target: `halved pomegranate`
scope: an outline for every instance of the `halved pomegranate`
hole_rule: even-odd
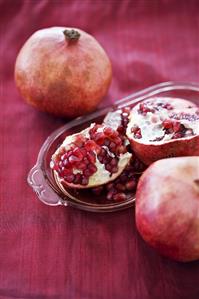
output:
[[[53,170],[58,181],[74,188],[89,188],[105,184],[117,178],[130,161],[132,154],[127,151],[125,138],[116,131],[109,127],[104,125],[92,124],[90,127],[74,135],[67,136],[61,146],[57,150],[53,156],[50,165]]]
[[[155,97],[146,100],[136,105],[132,110],[129,117],[129,121],[126,132],[127,136],[130,141],[132,149],[144,164],[148,165],[157,160],[167,157],[199,155],[199,109],[191,102],[179,98]]]

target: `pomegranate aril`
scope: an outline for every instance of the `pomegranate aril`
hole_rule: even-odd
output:
[[[69,183],[72,183],[75,177],[74,174],[67,174],[69,175],[64,176],[65,180]]]
[[[67,159],[68,155],[67,153],[66,153],[64,154],[60,157],[61,162],[62,161],[64,160]]]
[[[120,183],[117,183],[115,187],[116,187],[117,190],[121,191],[125,191],[126,188],[124,184]]]
[[[88,150],[94,150],[96,146],[95,142],[92,140],[88,140],[85,144],[85,148]]]
[[[139,129],[134,135],[134,137],[138,139],[142,138],[141,131],[141,129]]]
[[[110,151],[111,150],[115,150],[116,146],[117,145],[113,142],[111,142],[109,146]]]
[[[82,162],[80,163],[79,163],[77,167],[78,169],[83,170],[87,168],[86,164]]]
[[[99,155],[98,154],[98,159],[100,163],[104,163],[103,162],[104,157]]]
[[[106,186],[106,188],[108,191],[112,189],[113,189],[114,184],[112,183],[108,183]]]
[[[104,141],[104,145],[108,147],[110,144],[110,140],[106,138]]]
[[[95,155],[94,153],[94,156],[92,152],[88,152],[87,155],[87,159],[90,161],[88,162],[95,163],[96,160]]]
[[[131,110],[131,107],[127,106],[125,107],[123,107],[122,110],[123,112],[127,112],[129,114]]]
[[[87,152],[87,150],[83,148],[81,148],[81,152],[84,157],[86,156]]]
[[[125,184],[125,188],[129,191],[131,191],[135,190],[137,184],[136,181],[132,180],[130,181]]]
[[[84,156],[83,161],[85,164],[89,164],[89,161],[86,156],[85,158]]]
[[[169,119],[165,119],[162,123],[162,124],[165,129],[168,129],[172,128],[173,125],[171,120]]]
[[[79,162],[83,159],[81,158],[80,158],[74,155],[71,155],[68,159],[69,162],[73,164],[75,162]]]
[[[127,150],[125,146],[122,145],[117,147],[117,151],[119,154],[123,154],[127,152]]]
[[[182,138],[183,136],[183,134],[181,132],[177,132],[173,135],[172,139]]]
[[[122,142],[120,137],[116,137],[114,140],[114,143],[117,145],[121,145],[122,143]]]
[[[88,185],[89,180],[87,179],[89,178],[83,177],[82,176],[82,180],[81,184],[84,185]]]
[[[103,148],[101,148],[100,155],[100,156],[104,157],[107,153],[105,149]]]
[[[175,121],[173,123],[173,130],[175,133],[179,131],[181,128],[181,124],[179,122]]]
[[[81,184],[82,176],[80,173],[77,173],[75,176],[73,183],[76,184]]]
[[[89,169],[85,169],[83,172],[83,174],[86,178],[90,177],[91,173]]]
[[[111,173],[117,173],[118,171],[118,167],[116,166],[111,169]]]
[[[95,164],[90,164],[89,163],[88,168],[92,174],[96,172],[97,170],[97,166],[96,168]]]
[[[103,130],[104,134],[109,135],[107,136],[111,136],[114,131],[113,132],[112,128],[108,127],[105,127]]]
[[[113,199],[114,194],[118,193],[117,192],[115,189],[111,189],[107,194],[106,198],[109,200]]]
[[[127,199],[127,197],[125,193],[118,193],[113,195],[113,199],[116,201],[123,201]]]
[[[74,155],[82,159],[83,157],[83,155],[80,149],[79,148],[75,148],[73,151],[73,155]]]
[[[118,160],[115,158],[113,158],[110,162],[111,167],[112,166],[116,166],[118,164]]]

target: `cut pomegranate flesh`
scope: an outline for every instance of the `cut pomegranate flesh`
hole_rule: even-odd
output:
[[[88,128],[79,133],[67,137],[52,157],[50,166],[56,173],[57,178],[59,179],[60,183],[64,182],[72,187],[81,188],[89,188],[98,185],[104,184],[116,178],[123,170],[128,163],[132,155],[127,150],[124,139],[118,132],[107,126],[94,124]]]

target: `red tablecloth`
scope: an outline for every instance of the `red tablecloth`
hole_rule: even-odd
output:
[[[62,125],[64,121],[37,111],[25,104],[17,92],[13,80],[13,73],[15,58],[20,48],[27,38],[37,29],[55,25],[79,27],[95,36],[102,44],[111,58],[113,66],[113,80],[108,97],[103,101],[113,101],[137,90],[155,83],[171,80],[190,81],[198,81],[199,69],[199,10],[198,1],[160,1],[156,0],[140,1],[94,1],[84,0],[62,1],[0,0],[1,40],[1,54],[0,65],[1,69],[0,164],[1,169],[0,198],[0,298],[78,299],[199,299],[199,262],[184,264],[176,263],[161,257],[143,242],[136,231],[133,208],[120,212],[109,214],[99,214],[84,212],[70,208],[46,206],[39,201],[26,182],[27,173],[34,164],[39,150],[46,137],[56,128]]]

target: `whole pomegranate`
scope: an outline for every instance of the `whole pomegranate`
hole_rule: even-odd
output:
[[[183,99],[163,97],[153,97],[155,98],[150,98],[136,105],[132,110],[129,117],[129,121],[126,133],[133,149],[142,162],[148,165],[155,161],[163,158],[179,156],[190,156],[199,155],[199,109],[191,102]]]
[[[136,222],[137,228],[144,240],[156,249],[162,254],[175,260],[184,262],[199,259],[199,157],[183,157],[164,159],[158,161],[149,166],[139,180],[136,195]]]
[[[71,118],[93,111],[107,92],[111,82],[112,74],[111,64],[107,55],[95,38],[80,29],[60,27],[53,27],[40,30],[34,33],[26,42],[20,51],[17,58],[15,68],[15,79],[17,87],[23,97],[28,103],[41,110],[57,115]]]

